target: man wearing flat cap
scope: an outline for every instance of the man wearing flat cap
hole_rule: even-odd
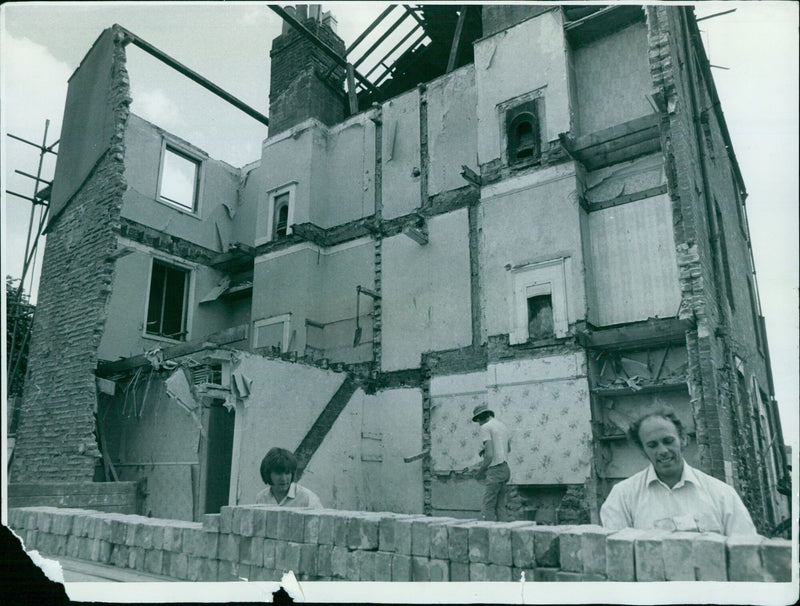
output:
[[[506,508],[507,486],[510,476],[510,470],[507,462],[510,449],[509,433],[505,424],[496,419],[493,411],[485,404],[480,404],[474,408],[472,421],[480,424],[480,438],[483,446],[482,455],[482,462],[475,467],[475,475],[478,479],[485,478],[485,490],[481,509],[482,519],[489,521],[508,521],[508,516]]]

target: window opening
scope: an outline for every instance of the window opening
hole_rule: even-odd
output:
[[[159,195],[160,199],[192,211],[196,210],[199,169],[200,165],[198,161],[167,145],[164,152]]]
[[[278,238],[286,237],[288,232],[289,198],[289,193],[287,192],[276,197],[274,201],[274,210],[273,214],[274,220],[273,235],[273,239]]]
[[[536,143],[534,133],[534,126],[531,120],[524,119],[517,123],[515,134],[514,159],[519,160],[527,158],[533,158],[536,154]]]
[[[538,160],[541,153],[541,138],[537,100],[533,99],[522,103],[506,111],[506,139],[508,163],[512,164]]]
[[[180,340],[184,340],[186,335],[185,324],[185,314],[188,276],[189,272],[183,269],[175,268],[154,260],[152,268],[146,327],[146,334]]]
[[[552,338],[554,337],[554,327],[552,303],[552,298],[550,294],[534,296],[527,298],[529,339],[534,340]]]

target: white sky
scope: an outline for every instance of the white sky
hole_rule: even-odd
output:
[[[39,152],[4,135],[8,132],[40,143],[46,119],[51,119],[48,144],[59,138],[67,81],[102,30],[117,22],[268,116],[269,47],[280,29],[280,18],[261,3],[189,4],[98,3],[50,4],[13,3],[0,7],[0,77],[3,187],[3,274],[20,275],[30,210],[30,203],[4,194],[6,188],[31,196],[33,181],[14,173],[15,169],[36,174]],[[763,310],[766,317],[773,370],[786,440],[798,451],[798,138],[798,4],[794,2],[704,2],[696,8],[699,17],[734,8],[737,12],[700,22],[711,63],[728,69],[712,69],[749,195],[748,212]],[[267,129],[131,45],[127,60],[132,83],[133,111],[209,152],[213,156],[239,166],[257,159]],[[338,34],[349,44],[387,6],[364,2],[322,4],[338,18]],[[43,168],[42,177],[51,179],[55,162],[50,155]],[[35,293],[41,254],[33,276]]]

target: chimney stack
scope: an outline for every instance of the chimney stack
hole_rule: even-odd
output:
[[[273,40],[270,56],[271,62],[269,128],[269,135],[273,136],[312,117],[328,125],[336,124],[345,118],[346,99],[344,95],[345,70],[337,64],[312,42],[304,37],[288,23],[284,22],[281,35]],[[321,40],[340,55],[344,57],[345,47],[343,40],[335,33],[336,21],[328,12],[323,14],[319,4],[288,7],[284,8]],[[334,68],[329,77],[324,77],[333,66]]]

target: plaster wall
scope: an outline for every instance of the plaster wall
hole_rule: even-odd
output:
[[[476,112],[477,96],[475,85],[475,71],[474,64],[465,66],[429,83],[427,89],[427,121],[429,165],[428,193],[432,195],[465,186],[466,182],[461,175],[462,164],[479,173],[477,153],[477,116]]]
[[[421,170],[420,159],[420,93],[416,88],[385,102],[382,106],[382,215],[385,220],[410,213],[420,206],[420,176],[414,176],[414,169]]]
[[[538,89],[543,89],[545,115],[543,128],[546,141],[556,140],[560,132],[570,131],[570,114],[566,42],[563,31],[563,17],[560,11],[550,11],[479,40],[474,44],[477,97],[478,135],[478,158],[481,165],[501,157],[501,118],[497,109],[498,104]]]
[[[232,219],[232,231],[231,236],[234,241],[242,242],[249,245],[254,245],[259,225],[261,206],[263,202],[262,195],[267,189],[266,184],[267,176],[260,160],[241,169],[242,177],[239,188],[239,195]],[[263,218],[264,224],[267,218]],[[266,225],[262,228],[266,230]]]
[[[429,243],[421,246],[403,234],[384,239],[382,251],[383,270],[382,293],[382,369],[386,371],[419,367],[421,353],[465,346],[471,343],[471,313],[468,229],[468,213],[465,208],[450,213],[430,218],[428,222]]]
[[[566,279],[567,315],[569,325],[585,317],[585,294],[580,223],[574,170],[570,164],[561,164],[482,188],[482,202],[479,209],[482,294],[486,333],[490,335],[505,334],[510,332],[512,284],[509,267],[566,257],[571,257],[571,272]]]
[[[265,487],[259,472],[261,460],[271,447],[280,447],[294,451],[344,379],[344,375],[312,367],[257,356],[240,352],[238,363],[234,364],[233,371],[241,374],[252,380],[250,396],[244,399],[236,411],[234,446],[234,472],[231,479],[236,485],[237,503],[254,503],[257,493]],[[307,482],[304,476],[304,483],[316,492],[318,485]],[[336,468],[332,465],[326,472],[333,474]]]
[[[645,97],[651,92],[652,86],[648,58],[647,28],[645,23],[636,23],[621,30],[573,50],[573,57],[576,74],[578,128],[580,134],[587,134],[650,114],[654,111]]]
[[[328,228],[374,214],[375,125],[369,118],[371,112],[365,112],[329,129],[320,126],[314,133],[313,161],[311,177],[310,221],[322,227]]]
[[[307,467],[301,483],[312,489],[319,495],[325,506],[336,509],[370,511],[392,511],[400,513],[422,513],[422,461],[404,463],[403,458],[420,452],[422,448],[422,419],[421,392],[417,389],[394,389],[367,396],[360,389],[356,392],[322,443]]]
[[[457,471],[477,462],[480,445],[478,426],[470,420],[473,407],[484,402],[510,430],[512,447],[509,460],[512,484],[554,484],[583,483],[589,476],[591,468],[591,418],[585,355],[581,352],[488,365],[486,372],[434,378],[431,383],[431,442],[434,473]]]
[[[98,354],[99,359],[110,360],[137,355],[153,349],[173,345],[179,341],[144,335],[144,324],[147,310],[152,262],[153,258],[169,263],[177,264],[187,267],[191,272],[189,283],[187,321],[188,333],[185,340],[199,339],[214,332],[249,321],[249,310],[243,311],[240,304],[221,301],[199,304],[199,300],[216,286],[222,277],[221,273],[202,265],[190,264],[177,258],[137,245],[134,251],[117,259],[107,311],[107,325],[101,339]],[[131,245],[123,240],[120,246]]]
[[[59,145],[59,157],[54,176],[49,219],[56,217],[79,188],[102,155],[109,147],[115,130],[113,101],[110,90],[113,85],[112,72],[114,48],[114,30],[110,28],[103,31],[70,78],[65,106]]]
[[[126,153],[125,162],[128,187],[125,193],[122,210],[123,217],[162,231],[215,251],[223,252],[223,245],[231,241],[233,237],[233,224],[225,205],[235,208],[237,204],[237,192],[240,176],[240,170],[211,158],[203,151],[177,139],[155,126],[131,114],[126,132]],[[175,206],[158,201],[158,182],[161,163],[162,143],[165,138],[169,142],[178,142],[202,160],[202,178],[197,213],[192,213],[180,209]]]

